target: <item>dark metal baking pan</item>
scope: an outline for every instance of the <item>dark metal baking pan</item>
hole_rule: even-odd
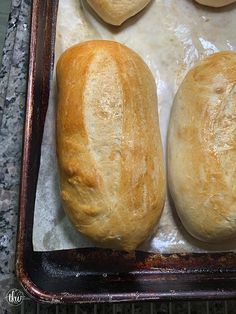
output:
[[[32,235],[35,197],[40,158],[40,152],[45,116],[48,104],[50,80],[54,59],[54,48],[58,0],[32,0],[32,14],[28,86],[24,136],[19,211],[16,260],[16,271],[20,282],[27,292],[34,298],[40,301],[58,303],[129,301],[148,300],[197,299],[232,298],[236,297],[236,254],[232,253],[196,254],[173,254],[166,255],[146,253],[137,251],[133,254],[105,249],[94,248],[66,250],[47,252],[33,252]]]

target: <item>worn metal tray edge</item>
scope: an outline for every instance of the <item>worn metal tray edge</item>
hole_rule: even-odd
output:
[[[44,122],[49,98],[50,78],[53,66],[57,7],[59,0],[32,0],[32,12],[27,96],[23,148],[18,227],[16,253],[16,274],[21,284],[29,295],[38,301],[56,303],[103,302],[154,300],[235,298],[236,294],[236,254],[232,253],[196,254],[173,254],[166,255],[137,252],[133,254],[102,249],[83,249],[48,252],[33,252],[32,241],[32,234],[35,196],[40,157],[40,149],[42,138]]]

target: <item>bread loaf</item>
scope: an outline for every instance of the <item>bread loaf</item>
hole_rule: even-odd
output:
[[[88,0],[89,5],[93,8],[96,13],[106,22],[113,25],[120,25],[129,18],[136,14],[144,8],[150,1],[151,0]]]
[[[235,0],[196,0],[196,2],[197,2],[204,5],[212,7],[221,7],[231,4],[235,2]]]
[[[204,241],[217,243],[236,236],[236,52],[219,52],[208,57],[190,70],[179,89],[174,102],[170,119],[168,139],[168,177],[170,190],[179,216],[186,229],[195,237]]]
[[[137,54],[127,47],[115,42],[101,40],[85,42],[68,49],[63,53],[58,62],[57,67],[58,100],[57,123],[57,149],[59,165],[61,197],[65,211],[74,225],[78,230],[103,246],[131,251],[152,234],[161,214],[165,197],[165,182],[162,149],[159,128],[157,105],[156,86],[152,75],[147,66]]]

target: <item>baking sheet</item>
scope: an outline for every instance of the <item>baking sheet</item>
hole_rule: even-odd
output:
[[[85,1],[73,0],[60,0],[57,23],[55,64],[61,53],[67,48],[74,44],[91,39],[108,39],[118,41],[133,49],[141,55],[150,68],[156,80],[159,105],[160,123],[163,146],[165,152],[166,144],[166,135],[170,111],[176,91],[188,70],[199,60],[205,56],[221,50],[236,50],[236,38],[233,33],[236,26],[236,5],[232,5],[222,9],[211,9],[197,5],[189,0],[155,0],[143,11],[131,19],[120,27],[109,26],[96,17]],[[37,186],[33,232],[33,246],[35,251],[44,251],[95,246],[93,242],[77,232],[66,217],[60,203],[57,164],[55,148],[55,125],[56,93],[55,74],[51,84],[51,91],[48,110],[46,118],[41,154],[39,177]],[[228,243],[222,247],[203,244],[191,238],[184,230],[177,218],[168,196],[163,213],[156,233],[152,239],[148,239],[140,248],[145,251],[167,253],[219,251],[232,250],[236,247],[233,243]]]

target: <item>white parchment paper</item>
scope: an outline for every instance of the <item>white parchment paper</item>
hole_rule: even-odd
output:
[[[166,150],[166,138],[169,116],[174,96],[187,71],[198,61],[205,56],[221,50],[236,50],[236,4],[220,9],[212,9],[197,5],[192,0],[153,0],[146,9],[119,27],[110,26],[104,23],[95,15],[85,2],[78,0],[60,0],[57,23],[56,44],[56,61],[64,50],[74,44],[91,39],[106,39],[118,41],[133,49],[141,55],[150,68],[156,80],[159,105],[160,123],[163,145]],[[51,86],[50,100],[45,124],[36,197],[33,233],[33,246],[35,251],[44,251],[95,246],[94,243],[76,231],[65,215],[60,202],[55,141],[55,133],[56,87],[54,74]],[[216,251],[236,249],[236,244],[228,243],[222,247],[209,246],[191,238],[184,230],[176,215],[168,196],[167,198],[163,214],[155,235],[143,244],[139,249],[151,252],[171,253],[176,252],[203,252],[211,250]]]

